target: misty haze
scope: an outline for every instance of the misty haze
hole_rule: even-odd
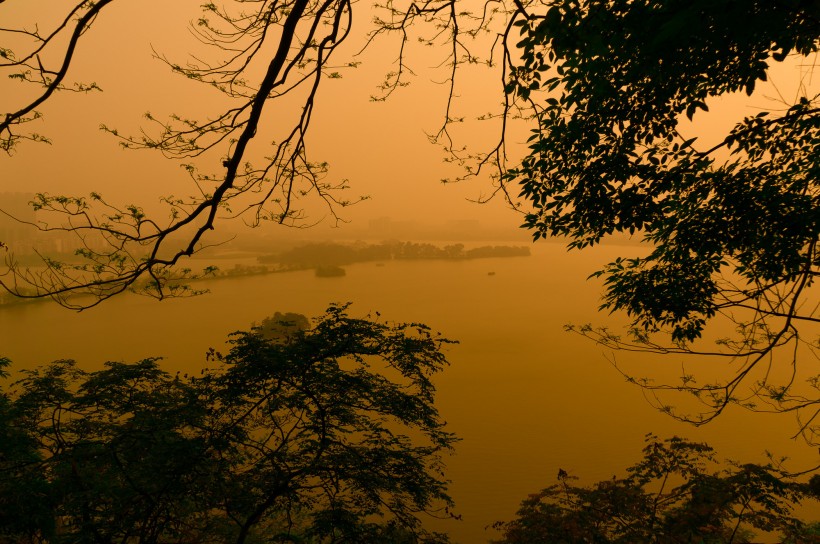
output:
[[[817,2],[548,1],[477,4],[444,0],[370,6],[339,0],[160,2],[0,0],[0,495],[0,543],[286,542],[388,544],[603,542],[814,543],[820,538],[820,381],[818,377],[818,188],[820,120],[813,69],[820,42]]]

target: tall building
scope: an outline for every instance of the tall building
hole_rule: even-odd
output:
[[[31,241],[38,236],[38,231],[31,225],[35,220],[35,213],[30,204],[34,199],[35,195],[31,193],[13,192],[0,193],[0,241],[7,245],[17,245],[21,242]]]

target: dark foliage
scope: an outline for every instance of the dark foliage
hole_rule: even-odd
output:
[[[645,257],[616,259],[598,273],[605,285],[603,309],[625,312],[633,321],[628,340],[601,329],[574,329],[612,347],[668,353],[705,353],[742,359],[729,377],[709,384],[690,380],[669,386],[695,393],[706,406],[705,412],[677,416],[702,424],[736,401],[752,409],[809,410],[800,425],[810,438],[815,430],[805,425],[815,415],[816,381],[808,391],[793,391],[794,373],[779,381],[767,372],[753,373],[755,367],[765,365],[777,349],[793,366],[799,352],[811,355],[820,318],[809,290],[820,270],[817,173],[820,169],[820,112],[816,99],[802,83],[795,100],[742,119],[712,148],[684,135],[686,120],[700,121],[712,98],[738,93],[750,94],[767,78],[769,65],[788,59],[809,74],[820,42],[820,9],[816,2],[801,0],[686,0],[558,0],[520,24],[522,58],[506,90],[543,104],[530,140],[530,153],[506,180],[520,185],[520,195],[532,206],[524,224],[536,237],[567,236],[571,248],[585,248],[615,233],[638,234],[648,243]],[[693,344],[715,317],[731,323],[738,334],[720,339],[718,349]]]
[[[531,544],[540,543],[563,544],[589,543],[658,544],[708,543],[717,544],[750,542],[755,530],[778,533],[784,542],[809,544],[820,542],[816,523],[805,523],[792,516],[792,508],[803,499],[816,503],[819,496],[810,485],[797,483],[772,465],[732,464],[718,471],[713,451],[709,446],[676,438],[661,441],[649,435],[643,460],[629,468],[627,478],[601,481],[589,487],[574,485],[575,478],[560,469],[557,483],[524,499],[514,521],[494,524],[504,534],[497,544]]]
[[[536,89],[555,90],[555,97],[548,98],[531,141],[531,153],[510,177],[521,183],[521,194],[534,206],[525,223],[537,238],[548,235],[570,236],[572,248],[590,245],[615,232],[642,232],[656,248],[648,258],[615,261],[603,273],[607,279],[606,308],[626,310],[644,330],[669,329],[675,341],[698,338],[705,322],[721,309],[727,294],[718,281],[721,272],[732,272],[744,280],[742,301],[752,305],[783,283],[800,285],[813,277],[818,261],[814,248],[820,228],[816,210],[817,145],[820,140],[820,117],[812,97],[804,97],[779,114],[763,112],[741,121],[714,150],[699,149],[696,139],[684,139],[678,131],[682,116],[693,118],[709,98],[742,90],[751,95],[757,82],[766,80],[768,64],[792,54],[806,56],[817,51],[820,34],[820,10],[815,2],[784,0],[770,1],[568,0],[554,2],[543,17],[532,17],[522,28],[523,63],[509,89],[528,96]],[[732,152],[728,160],[714,156],[720,148]]]
[[[419,324],[389,325],[348,317],[344,307],[333,307],[309,329],[294,329],[270,341],[256,332],[237,334],[227,356],[214,355],[216,365],[195,376],[165,374],[153,358],[132,364],[108,363],[103,371],[85,372],[72,361],[59,361],[25,372],[0,399],[0,542],[248,543],[253,542],[393,542],[393,535],[401,535],[405,542],[440,542],[447,539],[422,529],[418,516],[424,513],[447,516],[450,504],[440,458],[456,439],[445,430],[433,403],[434,387],[429,378],[447,363],[440,349],[445,340]]]

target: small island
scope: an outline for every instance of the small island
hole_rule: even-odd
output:
[[[344,268],[337,266],[329,265],[324,266],[319,266],[315,268],[315,277],[338,277],[345,276],[346,272]]]

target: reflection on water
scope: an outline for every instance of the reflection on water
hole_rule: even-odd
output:
[[[424,322],[461,343],[448,349],[451,366],[438,380],[440,410],[462,441],[447,466],[461,522],[442,522],[437,528],[449,532],[462,543],[485,542],[493,533],[483,528],[496,520],[510,518],[523,497],[553,482],[559,467],[581,477],[584,484],[612,476],[638,459],[646,432],[663,436],[677,434],[708,442],[723,456],[762,463],[764,450],[792,457],[796,469],[817,461],[817,451],[789,438],[794,425],[791,417],[750,414],[734,409],[703,429],[674,422],[649,408],[639,391],[614,371],[600,347],[562,331],[565,323],[604,322],[612,318],[594,313],[599,304],[600,283],[586,280],[603,262],[636,248],[608,247],[582,253],[567,253],[561,245],[536,245],[531,258],[370,263],[347,266],[345,277],[320,278],[307,271],[210,282],[211,294],[202,297],[161,302],[127,295],[78,314],[50,304],[22,305],[0,311],[0,355],[10,357],[19,369],[60,358],[74,358],[88,368],[99,368],[105,360],[131,361],[154,355],[165,356],[168,370],[195,371],[204,364],[207,347],[221,348],[227,335],[279,311],[318,315],[332,302],[352,301],[351,315],[379,312],[384,320]],[[680,360],[660,357],[651,366],[658,377],[674,377],[680,373]]]

